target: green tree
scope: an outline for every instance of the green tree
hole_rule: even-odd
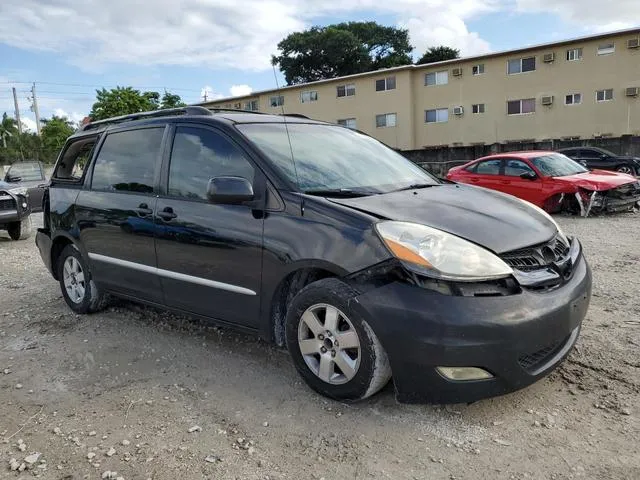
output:
[[[73,123],[65,117],[59,117],[54,115],[51,119],[42,119],[43,126],[41,130],[41,138],[42,148],[40,160],[50,163],[54,162],[59,152],[69,136],[73,134],[75,130]]]
[[[159,94],[156,92],[141,92],[131,87],[117,87],[108,91],[104,88],[96,91],[96,101],[93,105],[89,115],[92,120],[100,120],[116,116],[154,110],[158,109],[159,103]]]
[[[413,49],[409,43],[407,30],[383,26],[373,22],[349,22],[321,27],[316,26],[302,32],[295,32],[284,38],[278,45],[280,55],[272,57],[272,64],[278,65],[289,85],[359,73],[411,63],[410,53]]]
[[[182,107],[187,105],[184,103],[179,95],[170,93],[165,90],[164,94],[161,99],[160,108],[164,109]]]
[[[430,47],[424,54],[416,63],[417,65],[426,64],[442,61],[456,59],[460,57],[460,50],[445,46],[438,46],[436,47]]]
[[[7,142],[9,138],[15,136],[18,132],[16,121],[12,118],[8,116],[5,111],[2,116],[2,120],[0,123],[0,141],[2,144],[2,146],[5,150],[7,147]]]

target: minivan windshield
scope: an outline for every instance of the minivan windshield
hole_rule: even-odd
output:
[[[363,195],[385,193],[415,186],[422,187],[438,185],[439,181],[401,155],[372,138],[344,127],[323,124],[281,123],[265,124],[237,124],[238,129],[264,153],[290,182],[298,185],[300,190],[307,193],[322,193],[338,195],[347,192]],[[292,160],[292,150],[295,162],[295,166]]]
[[[590,171],[581,165],[573,160],[562,154],[556,153],[549,153],[532,159],[532,163],[540,172],[543,176],[554,177],[567,176],[582,173]]]

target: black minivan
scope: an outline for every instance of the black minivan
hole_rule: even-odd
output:
[[[45,199],[44,228],[39,229],[36,241],[44,262],[60,285],[67,304],[77,313],[97,312],[111,294],[249,331],[287,348],[298,371],[311,388],[333,399],[356,400],[375,394],[392,378],[398,400],[405,402],[467,402],[512,391],[535,382],[556,367],[575,345],[590,300],[592,276],[578,240],[565,236],[553,219],[539,208],[508,195],[471,186],[444,183],[369,136],[350,129],[303,118],[188,107],[134,115],[91,123],[69,138],[57,162]]]

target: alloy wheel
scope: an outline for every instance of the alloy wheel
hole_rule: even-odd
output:
[[[632,175],[633,173],[631,167],[627,166],[622,166],[617,169],[618,172]]]
[[[74,303],[79,304],[83,301],[85,294],[86,286],[84,273],[80,263],[74,256],[69,256],[65,261],[63,267],[63,281],[68,296]]]
[[[356,374],[360,365],[361,353],[360,339],[356,330],[346,315],[338,309],[328,304],[316,304],[308,308],[301,317],[298,328],[298,344],[304,360],[310,370],[319,378],[328,384],[339,385],[349,382]]]

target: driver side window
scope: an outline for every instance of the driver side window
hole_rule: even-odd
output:
[[[507,159],[505,163],[505,168],[504,175],[509,176],[518,177],[525,173],[535,174],[532,168],[528,166],[525,162],[519,160]]]
[[[194,127],[177,127],[171,153],[168,192],[170,196],[203,201],[207,200],[207,185],[211,178],[223,176],[233,176],[242,177],[253,183],[255,170],[253,166],[240,149],[218,133],[206,129]]]

